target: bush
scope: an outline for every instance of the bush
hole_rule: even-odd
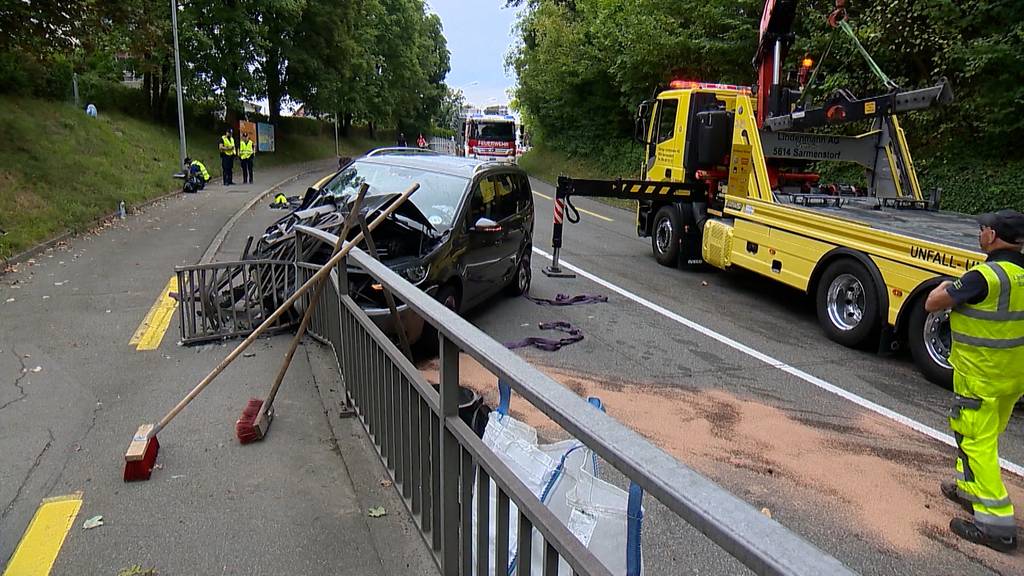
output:
[[[928,155],[914,161],[917,167],[922,188],[926,193],[936,187],[942,188],[943,192],[941,203],[943,209],[973,214],[1008,208],[1024,211],[1024,157],[1001,158],[977,147],[959,145],[955,148]]]
[[[149,109],[146,94],[141,90],[127,87],[119,83],[103,79],[90,75],[81,75],[78,80],[81,107],[90,103],[95,104],[101,114],[106,110],[116,110],[130,116],[142,119],[149,119],[153,116]]]
[[[14,50],[0,53],[0,93],[24,96],[33,96],[51,99],[63,100],[71,98],[73,92],[72,83],[73,69],[69,60],[61,55],[56,55],[46,60],[41,60],[30,54]]]
[[[320,136],[329,133],[333,136],[333,124],[312,118],[296,117],[281,117],[277,123],[276,130],[279,134],[310,136]]]

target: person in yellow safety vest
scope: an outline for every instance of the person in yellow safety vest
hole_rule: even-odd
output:
[[[233,184],[233,164],[236,153],[235,142],[233,138],[233,132],[231,128],[228,128],[222,137],[219,147],[222,165],[222,176],[224,185],[228,186]]]
[[[1008,423],[1015,405],[1024,393],[1024,215],[1012,209],[980,215],[979,245],[988,256],[986,262],[975,266],[956,281],[944,281],[928,295],[925,305],[926,311],[935,312],[951,308],[950,319],[952,346],[949,360],[954,370],[954,400],[948,417],[958,447],[955,481],[942,482],[942,494],[973,514],[973,522],[958,518],[952,518],[949,529],[962,538],[1006,553],[1017,547],[1014,509],[1002,480],[998,452],[998,440]]]
[[[289,201],[287,197],[282,193],[277,193],[274,197],[273,201],[270,207],[273,208],[283,209],[289,207]]]
[[[196,192],[203,189],[211,177],[203,162],[186,157],[184,161],[184,167],[186,171],[185,186],[184,188],[186,192]]]
[[[243,183],[253,183],[253,167],[254,143],[250,138],[248,132],[243,132],[241,141],[239,144],[239,149],[238,153],[243,176]]]

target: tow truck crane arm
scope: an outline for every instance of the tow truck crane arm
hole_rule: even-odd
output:
[[[758,47],[753,60],[753,65],[757,73],[757,119],[759,125],[763,125],[765,118],[780,113],[784,108],[781,80],[781,66],[794,39],[792,29],[796,13],[797,0],[766,0],[760,24]]]
[[[881,118],[900,113],[928,108],[936,105],[950,103],[953,99],[952,90],[944,77],[934,86],[915,90],[891,93],[859,99],[846,90],[838,90],[822,107],[773,116],[764,119],[762,125],[764,129],[774,131],[811,128],[866,119]]]
[[[753,61],[757,74],[757,119],[759,127],[772,131],[810,128],[865,119],[882,118],[894,114],[927,108],[939,104],[947,104],[953,100],[952,92],[944,77],[935,85],[927,88],[900,92],[895,89],[886,94],[859,99],[846,90],[839,90],[821,107],[808,110],[790,111],[791,98],[799,94],[781,85],[782,64],[794,37],[792,30],[798,0],[766,0],[760,26],[759,44]],[[834,9],[828,17],[828,24],[834,28],[845,26],[847,0],[836,0]],[[894,89],[896,84],[887,84]],[[870,57],[864,52],[870,63]]]

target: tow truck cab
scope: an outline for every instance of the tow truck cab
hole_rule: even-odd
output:
[[[722,192],[728,187],[718,184],[727,179],[737,95],[741,93],[749,94],[749,89],[733,85],[688,84],[684,86],[674,82],[674,87],[639,105],[636,117],[635,137],[645,145],[645,153],[640,171],[642,180],[657,182],[702,182],[707,185],[705,195],[695,194],[684,210],[680,208],[676,222],[663,218],[660,231],[654,227],[655,216],[662,207],[673,204],[670,200],[642,199],[638,201],[637,230],[641,238],[656,235],[656,241],[661,243],[663,252],[672,248],[668,245],[673,231],[671,226],[682,226],[682,233],[692,241],[683,243],[681,258],[684,264],[699,264],[703,262],[700,252],[700,236],[707,213],[720,216],[724,203]]]

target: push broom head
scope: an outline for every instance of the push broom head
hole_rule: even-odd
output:
[[[246,444],[257,441],[262,440],[266,433],[273,415],[273,408],[268,409],[267,413],[257,420],[257,417],[263,405],[263,400],[254,398],[249,400],[240,417],[236,422],[236,436],[241,444]]]
[[[155,434],[150,438],[150,433],[154,426],[150,424],[146,424],[139,427],[125,455],[124,482],[148,480],[154,467],[159,449],[159,443]]]

